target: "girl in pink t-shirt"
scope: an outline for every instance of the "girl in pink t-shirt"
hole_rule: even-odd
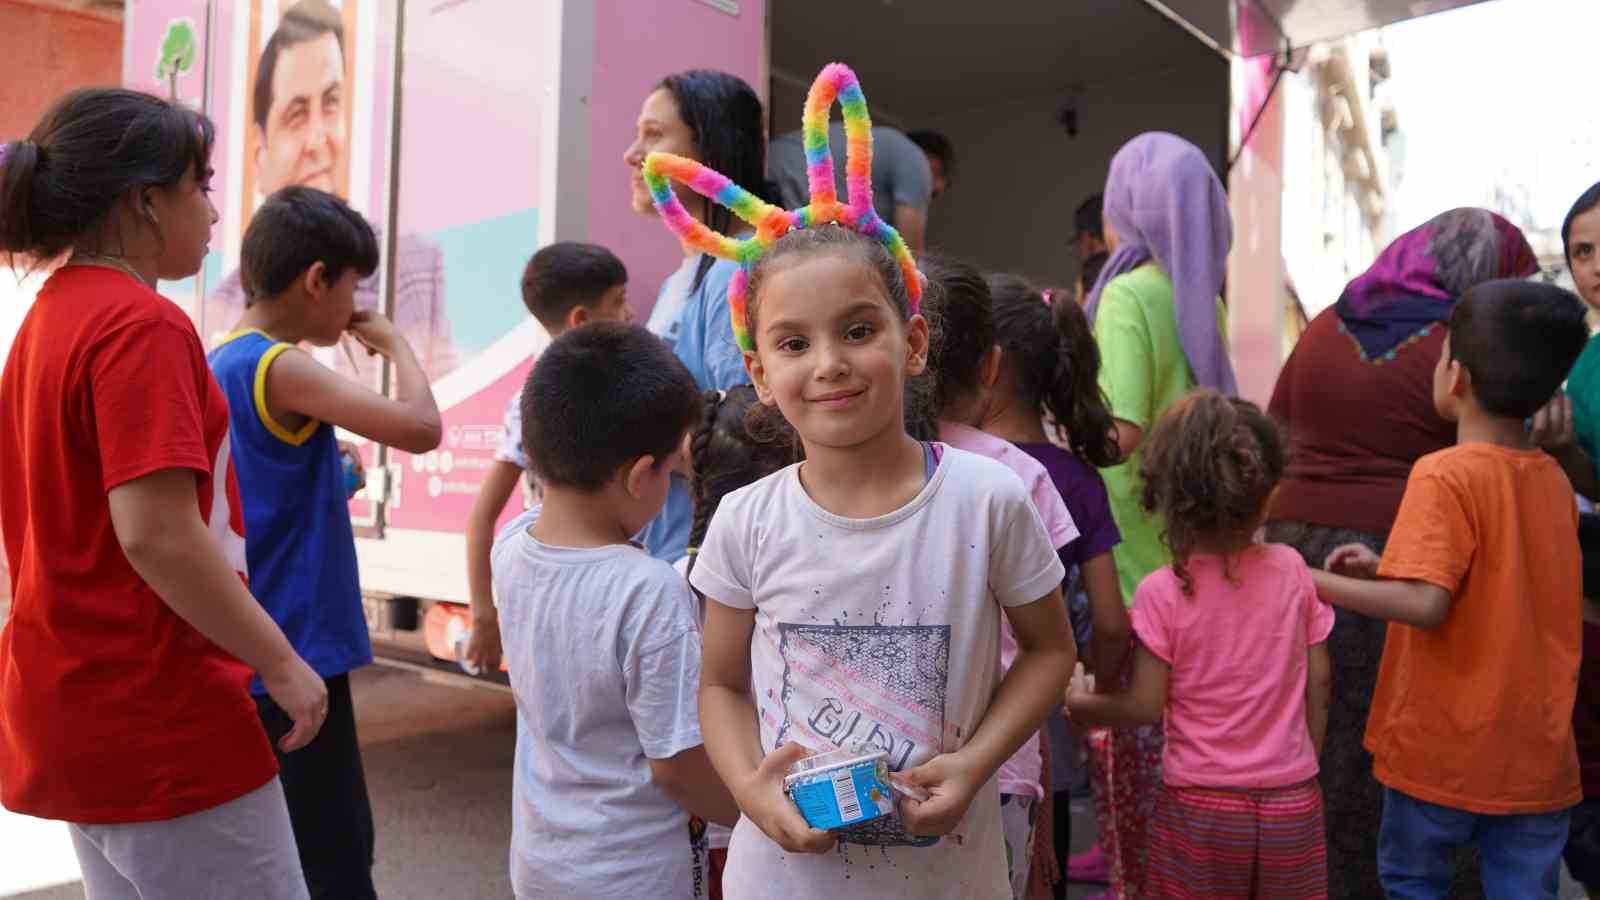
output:
[[[1255,405],[1203,389],[1192,393],[1168,410],[1147,440],[1141,462],[1145,507],[1165,520],[1173,564],[1153,572],[1139,585],[1131,613],[1137,646],[1130,685],[1115,694],[1094,694],[1091,680],[1078,675],[1068,693],[1069,714],[1085,723],[1127,727],[1166,721],[1163,784],[1150,834],[1148,896],[1162,898],[1214,896],[1292,898],[1326,897],[1326,852],[1317,758],[1327,719],[1330,677],[1326,642],[1334,620],[1331,608],[1319,601],[1308,568],[1292,548],[1254,543],[1284,469],[1284,450],[1275,426]]]

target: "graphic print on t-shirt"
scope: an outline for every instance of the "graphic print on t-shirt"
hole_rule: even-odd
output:
[[[785,665],[782,686],[783,720],[778,729],[777,744],[796,738],[813,749],[862,742],[887,752],[890,771],[906,770],[941,752],[946,745],[945,702],[949,668],[950,626],[861,626],[779,623],[780,651]],[[839,832],[839,841],[855,844],[929,846],[939,839],[906,835],[897,816],[888,816]],[[958,728],[949,738],[960,740]]]

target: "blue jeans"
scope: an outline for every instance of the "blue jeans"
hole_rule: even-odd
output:
[[[1448,896],[1453,874],[1452,850],[1461,845],[1476,841],[1481,855],[1481,879],[1487,900],[1555,900],[1558,894],[1561,856],[1568,834],[1569,810],[1539,814],[1503,815],[1479,814],[1426,802],[1386,787],[1378,851],[1379,876],[1390,900],[1436,900]]]

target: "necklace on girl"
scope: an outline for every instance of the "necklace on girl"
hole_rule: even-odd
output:
[[[112,255],[79,253],[75,252],[68,260],[67,265],[102,263],[126,273],[144,285],[152,289],[156,286],[148,281],[122,257]]]

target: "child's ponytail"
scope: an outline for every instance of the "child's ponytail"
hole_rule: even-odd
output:
[[[1100,353],[1085,316],[1064,291],[1052,291],[1050,298],[1020,277],[1001,274],[987,278],[994,303],[995,342],[1003,348],[1002,359],[1024,402],[1053,418],[1058,434],[1075,455],[1092,465],[1103,468],[1121,462],[1114,422],[1099,387]]]
[[[36,264],[52,260],[87,238],[132,191],[149,187],[172,187],[187,173],[205,183],[215,133],[210,119],[179,104],[136,91],[107,88],[85,88],[63,95],[49,109],[27,139],[0,144],[0,256],[21,256]]]

